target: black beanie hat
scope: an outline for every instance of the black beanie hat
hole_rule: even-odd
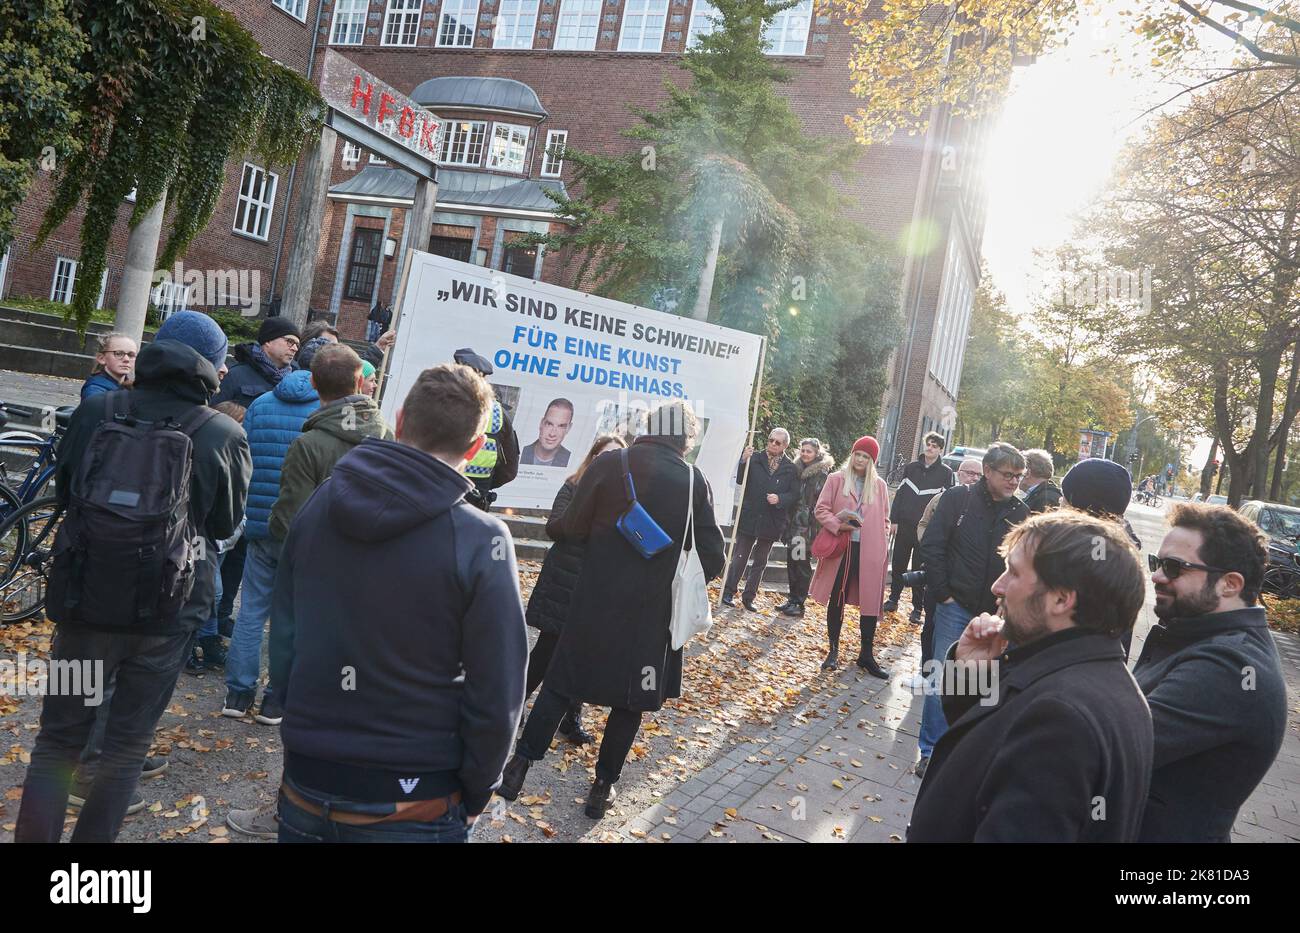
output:
[[[1097,458],[1090,458],[1079,461],[1066,473],[1061,482],[1062,495],[1072,507],[1083,511],[1123,516],[1133,494],[1131,476],[1123,466],[1113,461]]]
[[[258,344],[264,344],[285,336],[292,336],[300,338],[300,334],[297,328],[288,320],[282,317],[272,317],[266,319],[261,325],[258,332],[257,340]]]

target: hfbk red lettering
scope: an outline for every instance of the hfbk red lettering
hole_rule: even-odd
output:
[[[426,116],[423,120],[421,126],[419,143],[420,147],[428,150],[432,152],[435,151],[435,137],[440,125],[436,120],[431,119]]]
[[[354,108],[356,108],[359,96],[365,101],[362,110],[362,115],[369,115],[371,100],[374,88],[372,84],[366,83],[364,94],[361,89],[362,81],[360,74],[354,77],[354,86],[350,104]]]
[[[396,102],[394,97],[386,92],[382,92],[381,95],[379,108],[375,120],[376,124],[382,125],[389,115],[393,114],[393,109],[392,104]]]
[[[413,109],[408,106],[404,106],[398,122],[398,134],[405,138],[409,138],[414,135],[415,113]]]

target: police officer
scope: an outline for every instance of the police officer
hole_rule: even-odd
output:
[[[476,456],[465,466],[464,473],[476,488],[466,499],[487,512],[496,496],[493,490],[510,482],[516,477],[520,459],[520,449],[513,425],[500,402],[494,398],[486,442]],[[485,377],[492,376],[493,366],[470,348],[462,348],[454,352],[454,362],[471,367]]]

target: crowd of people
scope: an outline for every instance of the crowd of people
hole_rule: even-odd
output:
[[[18,841],[58,841],[68,803],[81,807],[72,841],[114,841],[126,814],[144,806],[137,782],[166,770],[149,745],[182,671],[225,670],[224,715],[280,728],[285,764],[276,805],[228,815],[237,832],[287,841],[464,841],[494,793],[514,801],[555,738],[589,744],[585,706],[608,709],[585,815],[605,815],[644,716],[682,694],[684,651],[672,636],[686,555],[721,584],[720,609],[754,611],[771,550],[784,541],[790,585],[781,617],[803,618],[808,600],[825,607],[827,650],[821,669],[835,671],[846,607],[859,609],[858,669],[887,680],[874,649],[877,624],[911,589],[911,622],[921,625],[922,671],[911,684],[923,696],[911,840],[1226,841],[1238,809],[1277,757],[1286,720],[1286,690],[1259,596],[1267,550],[1258,528],[1228,507],[1179,504],[1150,566],[1157,618],[1131,673],[1125,661],[1147,590],[1136,535],[1123,519],[1132,483],[1119,463],[1084,459],[1056,483],[1052,454],[998,443],[952,470],[943,463],[944,437],[930,432],[894,494],[877,471],[878,441],[861,436],[839,464],[818,437],[804,438],[790,457],[791,432],[774,426],[763,450],[744,449],[734,478],[742,490],[729,559],[706,476],[687,460],[700,428],[688,402],[663,402],[629,436],[599,435],[558,490],[545,527],[553,542],[525,606],[508,526],[490,510],[496,489],[513,479],[522,455],[514,429],[486,379],[492,365],[469,348],[419,375],[388,426],[374,401],[376,367],[393,338],[381,313],[363,360],[331,327],[267,319],[254,342],[234,348],[210,316],[176,312],[141,351],[123,335],[106,336],[60,449],[56,491],[65,510],[46,611],[56,625],[52,659],[101,661],[111,684],[98,708],[72,696],[46,697],[14,833]],[[158,497],[102,454],[136,445],[179,463],[170,497],[145,521],[131,510]],[[121,545],[68,533],[105,520],[136,523]],[[101,612],[92,598],[108,574],[118,582],[114,614]],[[993,692],[966,690],[980,666],[996,672]],[[554,403],[555,454],[568,413]],[[263,681],[260,657],[268,631],[269,666]],[[530,653],[525,626],[539,631]]]

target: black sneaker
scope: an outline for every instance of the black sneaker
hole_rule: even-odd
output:
[[[226,662],[227,650],[220,635],[202,636],[198,640],[198,646],[202,652],[202,662],[204,667],[209,670],[214,670],[222,668]]]
[[[919,609],[913,609],[909,615],[909,622],[912,624],[920,624],[923,620],[923,612]]]
[[[742,604],[745,610],[749,612],[758,612],[757,608],[756,608],[752,599],[748,600],[742,600]]]
[[[193,675],[200,675],[206,673],[207,669],[196,651],[193,649],[186,661],[183,670],[187,673]]]
[[[254,701],[254,691],[238,691],[228,689],[221,715],[233,718],[242,718],[246,716]]]
[[[723,595],[720,599],[720,605],[727,607],[734,607],[734,600],[732,595]]]
[[[274,694],[268,694],[264,693],[261,704],[254,718],[257,722],[268,725],[279,725],[283,718],[283,707]]]
[[[897,611],[898,607],[898,600],[892,598],[885,602],[882,608],[882,613],[889,613]]]
[[[169,764],[168,758],[164,757],[147,757],[142,768],[141,777],[142,780],[158,777],[168,770]]]
[[[86,799],[89,795],[91,785],[76,782],[69,793],[68,806],[75,809],[79,809],[84,806]],[[145,808],[146,803],[140,791],[136,788],[133,792],[131,800],[126,811],[127,815],[138,813]]]
[[[930,761],[930,756],[922,756],[914,767],[914,772],[918,778],[923,778]]]

